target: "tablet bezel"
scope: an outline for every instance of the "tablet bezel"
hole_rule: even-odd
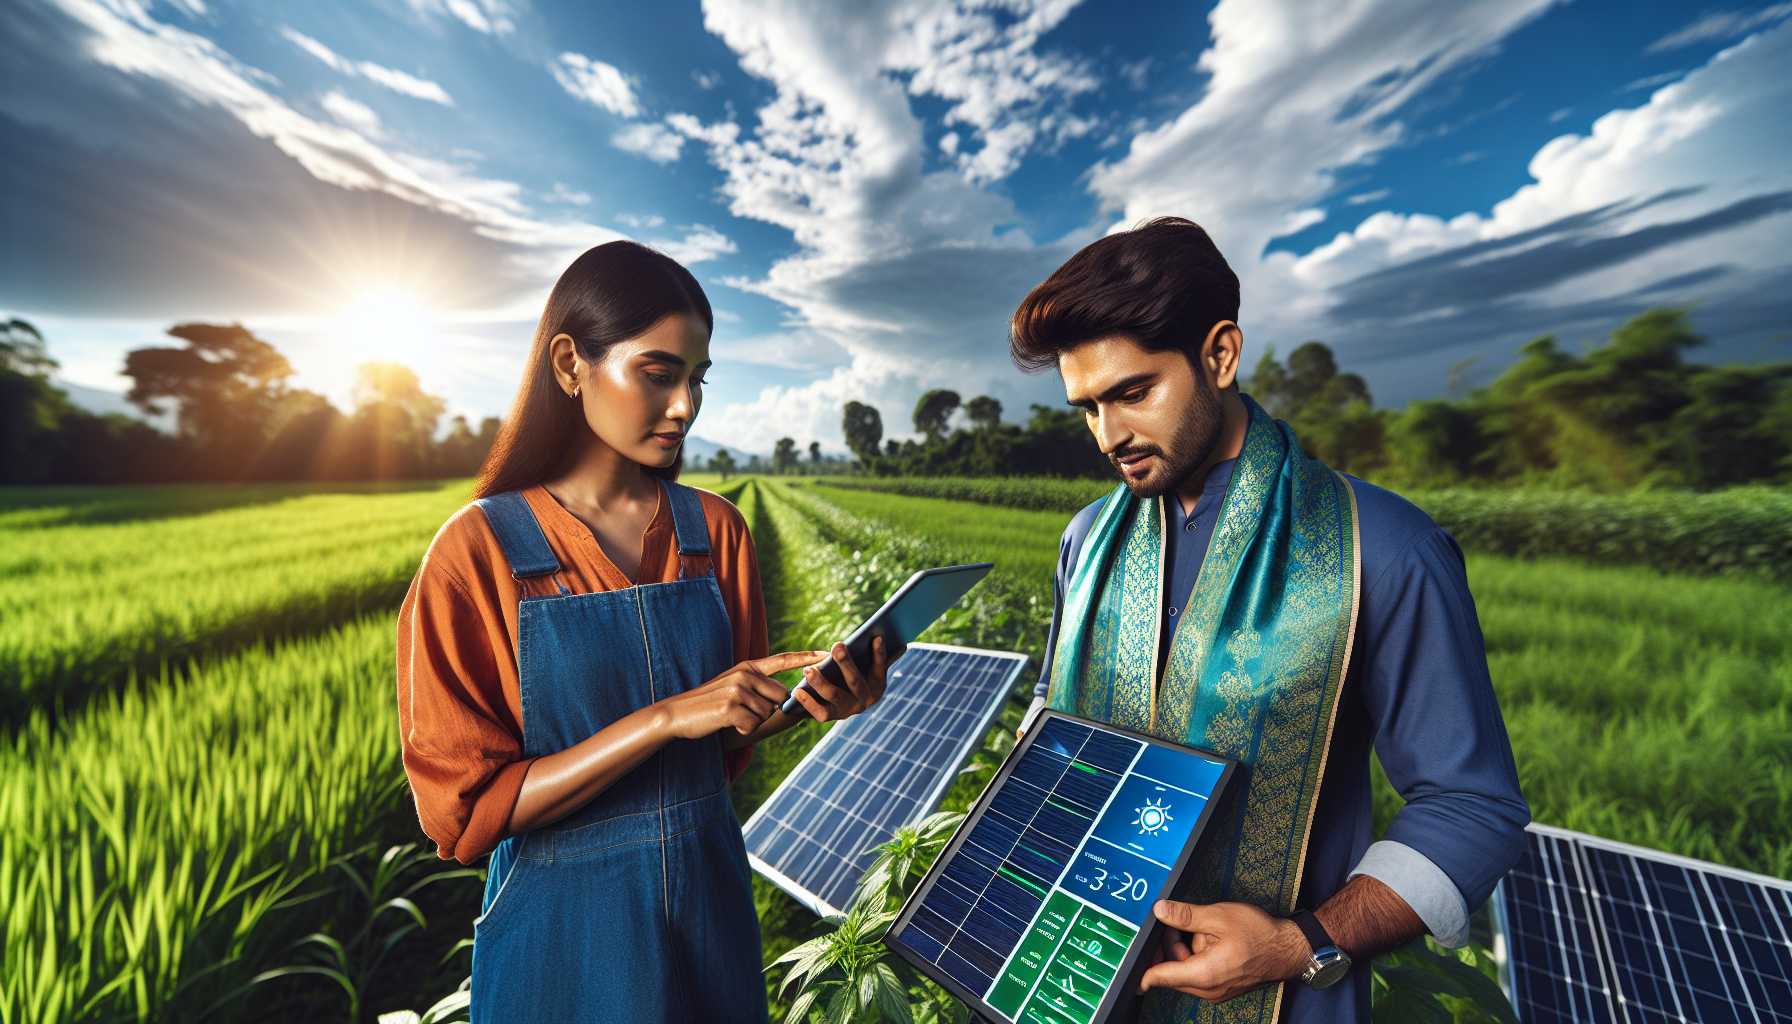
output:
[[[1237,767],[1238,760],[1201,748],[1192,747],[1119,726],[1048,708],[1039,715],[1023,739],[1017,743],[927,871],[906,900],[881,941],[921,973],[956,997],[981,1018],[1005,1022],[1011,1019],[898,939],[952,857],[956,855],[994,797],[1050,718],[1061,718],[1088,727],[1107,730],[1131,739],[1192,753],[1222,763],[1222,769],[1161,890],[1151,900],[1171,898]],[[1126,991],[1147,945],[1154,940],[1161,926],[1153,917],[1137,930],[1092,1020],[1105,1021],[1124,997],[1137,998]]]
[[[845,641],[849,656],[857,663],[869,665],[871,656],[871,634],[892,610],[925,579],[931,576],[976,573],[975,577],[953,602],[941,609],[917,635],[901,641],[900,649],[886,649],[887,663],[892,663],[948,610],[985,578],[994,566],[994,562],[979,562],[927,568],[915,572],[850,634]],[[831,655],[818,668],[834,685],[844,685],[844,677]],[[809,713],[793,696],[797,689],[806,689],[805,684],[799,683],[780,707],[785,713],[807,717]]]

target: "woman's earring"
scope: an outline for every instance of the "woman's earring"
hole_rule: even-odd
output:
[[[572,392],[570,397],[577,398],[579,395],[580,389],[580,385],[575,385]]]

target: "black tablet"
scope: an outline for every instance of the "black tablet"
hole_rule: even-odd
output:
[[[1233,759],[1048,709],[1012,752],[900,912],[883,941],[987,1020],[1041,1024],[1092,1024],[1133,1003],[1147,943],[1157,941],[1153,903],[1173,891],[1235,767]]]
[[[850,656],[862,671],[869,671],[873,661],[871,645],[874,636],[883,635],[888,663],[893,663],[914,640],[988,573],[994,563],[982,562],[924,569],[915,573],[845,640]],[[820,670],[833,684],[844,685],[844,678],[831,656],[820,665]],[[803,687],[799,684],[780,708],[788,714],[807,717],[808,711],[794,697],[795,690]]]

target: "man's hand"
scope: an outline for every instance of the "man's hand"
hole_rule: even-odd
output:
[[[1298,976],[1309,961],[1310,951],[1303,933],[1291,920],[1276,918],[1249,904],[1234,902],[1195,904],[1160,899],[1154,906],[1155,917],[1166,925],[1162,951],[1164,959],[1147,970],[1140,981],[1140,992],[1167,987],[1212,1002],[1224,1001],[1261,986]]]

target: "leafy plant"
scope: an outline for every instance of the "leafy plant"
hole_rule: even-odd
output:
[[[436,863],[437,857],[412,842],[387,848],[369,872],[358,871],[347,856],[330,865],[345,878],[363,906],[361,922],[345,943],[324,932],[313,932],[296,941],[292,947],[310,953],[314,960],[261,972],[251,979],[244,990],[282,978],[310,974],[329,979],[344,991],[347,1001],[346,1018],[353,1023],[362,1020],[363,998],[380,967],[400,942],[427,927],[427,918],[412,898],[425,887],[449,879],[482,876],[479,869],[459,868],[427,872],[421,878],[407,879],[415,870]],[[464,939],[449,955],[468,943]]]
[[[890,953],[880,939],[897,916],[905,893],[927,868],[964,817],[962,813],[938,812],[914,825],[900,828],[892,839],[876,847],[877,858],[858,885],[845,916],[823,925],[824,931],[773,960],[766,970],[790,964],[779,993],[792,999],[784,1024],[800,1024],[819,1015],[830,1024],[889,1021],[904,1024],[961,1024],[969,1018],[964,1006]]]

